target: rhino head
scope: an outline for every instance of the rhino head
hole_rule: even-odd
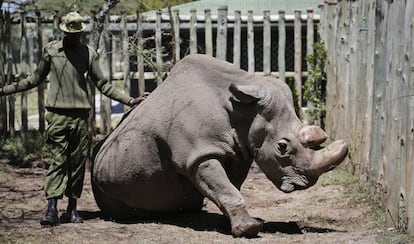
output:
[[[347,143],[341,140],[333,142],[324,148],[319,146],[327,139],[327,135],[320,127],[306,125],[299,120],[294,110],[292,95],[289,87],[283,82],[268,76],[265,83],[254,85],[231,85],[230,90],[235,98],[240,102],[251,106],[255,106],[257,111],[255,114],[248,132],[248,138],[249,150],[257,164],[265,174],[273,183],[280,190],[287,193],[297,190],[305,189],[315,184],[320,175],[333,169],[343,161],[347,155],[348,151]]]

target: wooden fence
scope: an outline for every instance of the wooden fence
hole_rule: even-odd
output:
[[[103,68],[112,79],[122,80],[126,91],[135,96],[149,90],[147,81],[154,79],[156,85],[162,82],[162,78],[171,66],[166,66],[165,63],[172,63],[190,53],[203,53],[241,65],[241,57],[247,57],[248,64],[245,68],[248,72],[260,75],[276,75],[283,80],[290,77],[294,79],[299,99],[298,104],[302,106],[302,79],[308,74],[303,68],[304,56],[313,53],[313,44],[316,37],[314,31],[320,15],[315,15],[311,9],[306,12],[296,11],[294,15],[286,15],[284,11],[274,13],[267,11],[258,16],[251,11],[242,14],[238,11],[230,15],[227,11],[227,7],[220,7],[217,16],[212,16],[209,9],[202,14],[192,11],[184,16],[174,10],[171,16],[160,11],[151,16],[139,14],[134,15],[110,16],[105,22],[101,40],[98,44],[95,31],[97,24],[96,19],[85,16],[85,21],[88,23],[84,41],[101,50],[101,56],[104,57]],[[0,76],[6,79],[0,79],[0,86],[18,81],[34,70],[43,45],[52,39],[62,39],[62,33],[58,30],[59,16],[48,17],[23,13],[18,16],[12,16],[7,12],[0,15],[1,48],[0,63]],[[0,98],[0,131],[5,135],[15,133],[15,97],[19,95]],[[111,102],[102,97],[101,106],[101,132],[106,133],[111,130]],[[10,29],[17,25],[21,26],[19,62],[14,62]],[[38,86],[39,129],[44,132],[44,98],[45,86]],[[21,130],[28,130],[27,93],[21,93]],[[294,41],[294,70],[286,70],[285,58],[292,58],[286,49]],[[28,38],[28,23],[36,30],[35,38]],[[259,54],[257,51],[257,40],[263,40]],[[257,64],[260,60],[263,69],[257,71]],[[45,32],[53,33],[45,39]],[[246,46],[241,45],[241,40],[245,40]],[[277,62],[276,70],[271,66]],[[133,57],[130,50],[136,51]],[[149,69],[147,63],[153,64]],[[91,122],[94,126],[94,115]],[[150,48],[155,52],[147,52]],[[262,31],[257,33],[257,27]]]
[[[347,138],[351,145],[350,160],[356,172],[376,186],[386,210],[388,226],[407,232],[414,237],[414,2],[410,0],[393,1],[383,0],[343,0],[341,1],[328,1],[321,8],[321,38],[325,42],[328,53],[327,68],[328,82],[327,113],[327,125],[330,135],[336,138]]]

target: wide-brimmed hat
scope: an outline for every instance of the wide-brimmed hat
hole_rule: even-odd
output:
[[[85,23],[83,23],[83,19],[81,15],[79,13],[75,12],[70,12],[62,18],[62,22],[63,21],[59,26],[60,29],[65,32],[69,33],[73,33],[82,32],[84,31],[86,27]]]

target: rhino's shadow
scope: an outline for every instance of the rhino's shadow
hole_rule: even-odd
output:
[[[328,228],[314,227],[306,225],[303,225],[303,223],[293,222],[295,221],[291,221],[289,222],[265,222],[261,232],[266,233],[273,233],[294,234],[315,233],[322,233],[339,232],[343,232],[338,230]]]
[[[231,234],[230,223],[228,219],[224,215],[216,213],[212,213],[204,211],[187,212],[167,214],[136,220],[119,220],[108,218],[100,211],[93,212],[85,211],[81,211],[79,212],[85,221],[92,219],[103,219],[107,221],[113,221],[117,223],[124,224],[151,223],[174,225],[185,228],[190,228],[196,231],[213,231],[229,235]],[[340,232],[342,231],[328,228],[314,227],[298,222],[291,221],[289,222],[265,222],[261,231],[263,233],[276,233],[289,234],[320,233]]]

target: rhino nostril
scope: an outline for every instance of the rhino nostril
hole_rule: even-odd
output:
[[[324,147],[319,145],[315,146],[308,147],[311,149],[316,151],[319,150],[324,149]]]

